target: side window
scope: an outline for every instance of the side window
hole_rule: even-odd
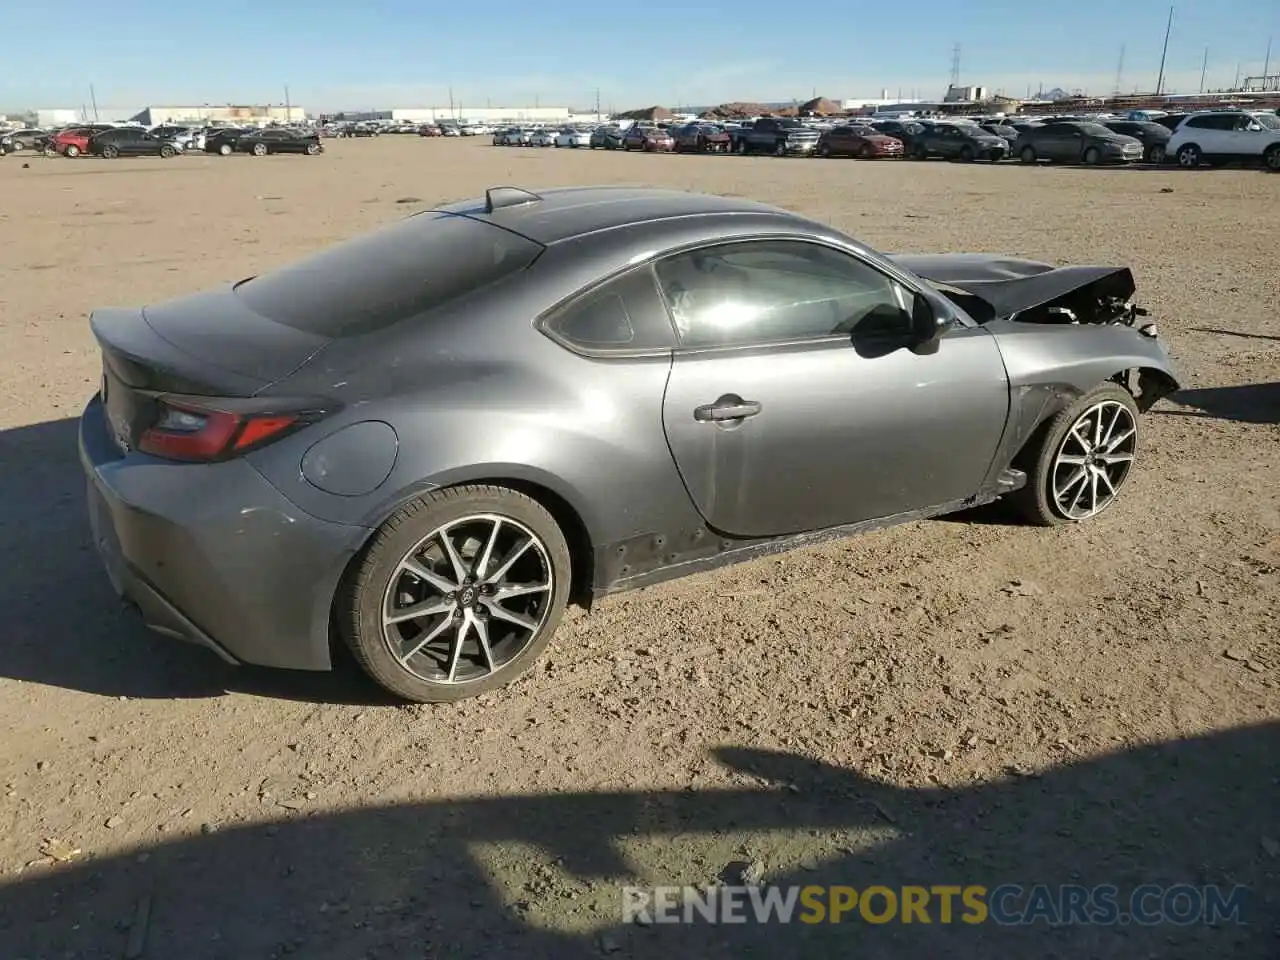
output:
[[[687,346],[726,346],[842,335],[875,336],[906,334],[910,331],[910,295],[897,282],[855,258],[819,244],[800,241],[758,241],[703,248],[667,258],[655,266],[659,284],[670,307],[681,342]]]
[[[670,349],[675,346],[675,336],[665,309],[657,292],[651,270],[646,266],[622,275],[574,299],[551,315],[543,324],[544,331],[570,349],[590,353],[618,353]]]
[[[1205,129],[1205,128],[1212,129],[1217,127],[1214,121],[1216,118],[1209,116],[1203,116],[1199,117],[1192,117],[1187,120],[1185,125],[1190,128]]]

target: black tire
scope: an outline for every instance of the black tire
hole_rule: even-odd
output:
[[[918,161],[924,161],[928,159],[928,155],[927,151],[924,147],[917,145],[912,147],[910,154],[911,158]]]
[[[775,143],[774,152],[774,157],[784,157],[786,154],[786,145],[784,141],[779,141]]]
[[[860,148],[859,155],[860,159],[869,160],[874,159],[875,155],[873,148],[869,145],[865,144]]]
[[[737,145],[737,151],[740,156],[745,156],[750,152],[750,148],[746,140],[742,138]]]
[[[1083,162],[1087,165],[1098,165],[1101,161],[1101,153],[1099,149],[1095,147],[1090,147],[1083,153]]]
[[[1034,147],[1027,145],[1020,150],[1019,157],[1020,161],[1025,164],[1034,164],[1039,160]]]
[[[74,159],[80,155],[80,150],[75,144],[69,144],[64,151],[64,156]]]
[[[1151,146],[1147,149],[1145,158],[1148,163],[1156,165],[1162,165],[1165,161],[1165,147],[1161,144],[1156,144]]]
[[[232,155],[233,149],[229,143],[224,142],[218,146],[217,151],[219,155],[224,157]]]
[[[168,144],[164,144],[160,147],[159,154],[160,158],[168,159],[172,158],[176,152],[173,146]]]
[[[311,156],[317,156],[321,151],[321,146],[317,143],[310,143],[305,148],[306,155]]]
[[[1202,155],[1200,149],[1195,144],[1188,144],[1179,148],[1176,154],[1178,165],[1184,168],[1191,169],[1199,167],[1201,163]]]
[[[115,159],[119,157],[119,149],[113,145],[108,144],[103,147],[101,153],[101,157],[108,159]]]
[[[546,648],[560,621],[569,597],[572,567],[567,540],[549,512],[532,498],[508,488],[488,485],[468,485],[433,491],[409,502],[384,523],[374,535],[342,589],[340,624],[344,638],[358,663],[373,680],[396,696],[415,702],[450,702],[469,698],[506,685],[526,671]],[[552,585],[537,613],[540,625],[526,644],[494,671],[463,683],[429,680],[407,669],[392,652],[383,632],[383,602],[403,559],[438,527],[475,515],[496,516],[522,526],[541,541]]]
[[[824,142],[817,147],[817,155],[821,158],[831,158],[831,151],[829,145]]]
[[[1276,172],[1280,172],[1280,144],[1276,144],[1268,148],[1264,153],[1263,158],[1264,166],[1269,170]]]
[[[1114,383],[1108,381],[1082,396],[1052,419],[1015,459],[1013,464],[1027,473],[1027,484],[1010,496],[1009,500],[1027,522],[1042,526],[1053,526],[1082,521],[1065,515],[1055,502],[1049,487],[1054,481],[1055,461],[1073,427],[1081,417],[1100,403],[1118,403],[1128,410],[1133,426],[1132,459],[1115,489],[1116,493],[1102,508],[1085,519],[1092,519],[1114,503],[1136,464],[1141,430],[1137,405],[1129,391]]]
[[[961,148],[959,155],[959,161],[966,163],[970,163],[974,161],[975,157],[974,151],[972,147],[966,145]]]
[[[267,155],[268,151],[267,145],[264,143],[258,142],[260,143],[253,144],[251,150],[252,155],[256,157],[262,157]]]

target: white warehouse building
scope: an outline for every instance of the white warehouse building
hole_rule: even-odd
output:
[[[479,107],[457,104],[452,107],[435,107],[392,109],[388,118],[397,121],[420,123],[447,120],[492,123],[508,121],[524,121],[550,123],[569,121],[571,111],[567,106]]]

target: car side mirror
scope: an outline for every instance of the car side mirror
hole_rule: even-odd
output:
[[[951,317],[939,313],[929,299],[922,294],[916,293],[913,300],[911,316],[913,338],[916,344],[916,349],[925,348],[927,353],[936,350],[937,342],[940,338],[951,326],[953,322]]]

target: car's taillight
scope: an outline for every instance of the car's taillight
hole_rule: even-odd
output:
[[[302,417],[295,413],[273,413],[267,414],[235,412],[185,399],[160,398],[160,414],[155,423],[142,434],[138,446],[142,452],[170,459],[199,462],[219,460],[246,452],[281,436],[299,423]]]

